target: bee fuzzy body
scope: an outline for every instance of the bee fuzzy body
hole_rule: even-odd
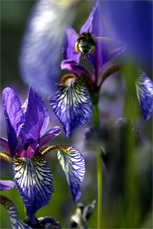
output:
[[[94,52],[96,45],[96,43],[94,37],[91,33],[85,32],[81,34],[77,40],[75,47],[75,48],[77,52],[81,51],[84,54],[88,54],[86,53],[90,54]]]

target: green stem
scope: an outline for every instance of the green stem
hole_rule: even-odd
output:
[[[101,151],[100,147],[97,147],[97,173],[98,189],[98,208],[97,223],[97,227],[98,229],[102,228],[102,166]]]
[[[97,178],[98,194],[98,202],[97,219],[97,229],[103,228],[102,227],[102,161],[101,152],[101,148],[98,144],[97,149]],[[93,122],[95,126],[100,127],[100,112],[99,108],[98,103],[93,105]]]
[[[93,122],[95,126],[100,127],[100,111],[98,105],[93,105]]]

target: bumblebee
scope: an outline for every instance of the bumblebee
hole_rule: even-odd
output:
[[[80,51],[84,54],[84,58],[85,58],[85,54],[88,54],[86,53],[90,54],[94,52],[95,50],[96,44],[94,36],[90,33],[89,32],[85,32],[81,34],[80,34],[75,45],[75,49],[77,52],[81,52]]]
[[[94,37],[94,35],[88,32],[83,32],[82,34],[78,34],[79,37],[78,38],[75,45],[75,50],[78,52],[82,52],[84,56],[84,60],[85,58],[85,54],[88,54],[88,56],[94,52],[96,47],[96,43],[95,40],[99,40],[99,39],[103,41],[104,42],[108,42],[113,40],[113,39],[106,37]]]

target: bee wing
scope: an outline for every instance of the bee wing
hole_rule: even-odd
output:
[[[107,37],[94,37],[96,40],[108,43],[114,41],[114,39]]]
[[[77,35],[79,38],[80,34],[75,31],[71,31],[71,33]]]

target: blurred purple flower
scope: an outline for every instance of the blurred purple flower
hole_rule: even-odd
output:
[[[138,63],[139,60],[139,66],[145,70],[150,75],[152,71],[152,42],[153,38],[152,33],[153,24],[152,26],[153,5],[153,1],[123,1],[104,1],[102,2],[104,10],[105,15],[105,20],[107,24],[107,29],[109,36],[113,38],[119,44],[126,45],[127,51],[131,54],[129,55]]]
[[[100,89],[98,85],[99,75],[102,68],[105,64],[111,60],[116,57],[126,49],[123,47],[119,48],[109,53],[108,44],[104,42],[100,41],[96,41],[96,45],[95,50],[92,54],[85,54],[94,71],[93,76],[89,70],[79,63],[81,53],[75,50],[75,46],[78,36],[74,29],[70,27],[66,27],[66,35],[62,49],[65,60],[62,61],[61,66],[62,69],[67,69],[74,72],[75,74],[62,79],[62,81],[58,88],[58,90],[56,93],[49,97],[50,106],[55,114],[57,116],[63,127],[67,137],[71,137],[71,132],[81,126],[84,125],[91,120],[93,112],[92,104],[94,103],[94,94],[98,94]],[[97,37],[106,37],[106,34],[102,18],[100,6],[100,2],[97,1],[96,5],[93,9],[84,25],[81,27],[80,34],[84,32],[88,32],[92,34]]]
[[[0,195],[0,204],[4,205],[3,206],[7,211],[9,215],[11,223],[12,228],[20,228],[31,229],[31,227],[30,227],[18,219],[18,215],[17,210],[15,206],[11,200],[6,197],[2,195]],[[0,191],[8,189],[13,189],[14,185],[14,182],[12,181],[4,181],[0,180]]]
[[[139,68],[138,72],[139,78],[138,77],[138,82],[136,84],[136,88],[139,101],[143,115],[145,121],[146,121],[151,117],[153,108],[153,83],[149,77],[141,70]]]
[[[61,130],[59,127],[50,128],[47,132],[44,133],[49,121],[48,111],[45,103],[42,97],[34,87],[30,85],[28,97],[22,107],[18,98],[14,91],[10,88],[5,88],[3,92],[3,103],[5,118],[6,118],[8,139],[0,138],[0,145],[5,151],[0,151],[0,158],[5,160],[11,164],[14,177],[15,184],[20,194],[32,222],[33,222],[36,211],[43,206],[48,204],[52,193],[54,192],[53,187],[53,176],[48,162],[44,155],[52,150],[57,149],[58,151],[58,158],[66,176],[72,195],[74,202],[81,196],[80,186],[84,176],[85,171],[84,160],[80,152],[73,147],[69,146],[59,146],[49,147],[50,150],[43,150],[44,145],[60,134]],[[18,137],[20,137],[21,144],[18,144]]]
[[[71,15],[71,10],[72,6],[78,1],[69,0],[71,1],[63,0],[38,0],[33,9],[29,17],[24,34],[21,46],[21,50],[20,54],[19,65],[22,79],[28,84],[30,83],[36,86],[43,95],[48,95],[54,91],[55,91],[54,87],[59,73],[59,69],[61,57],[61,46],[63,38],[65,26],[68,19]]]

